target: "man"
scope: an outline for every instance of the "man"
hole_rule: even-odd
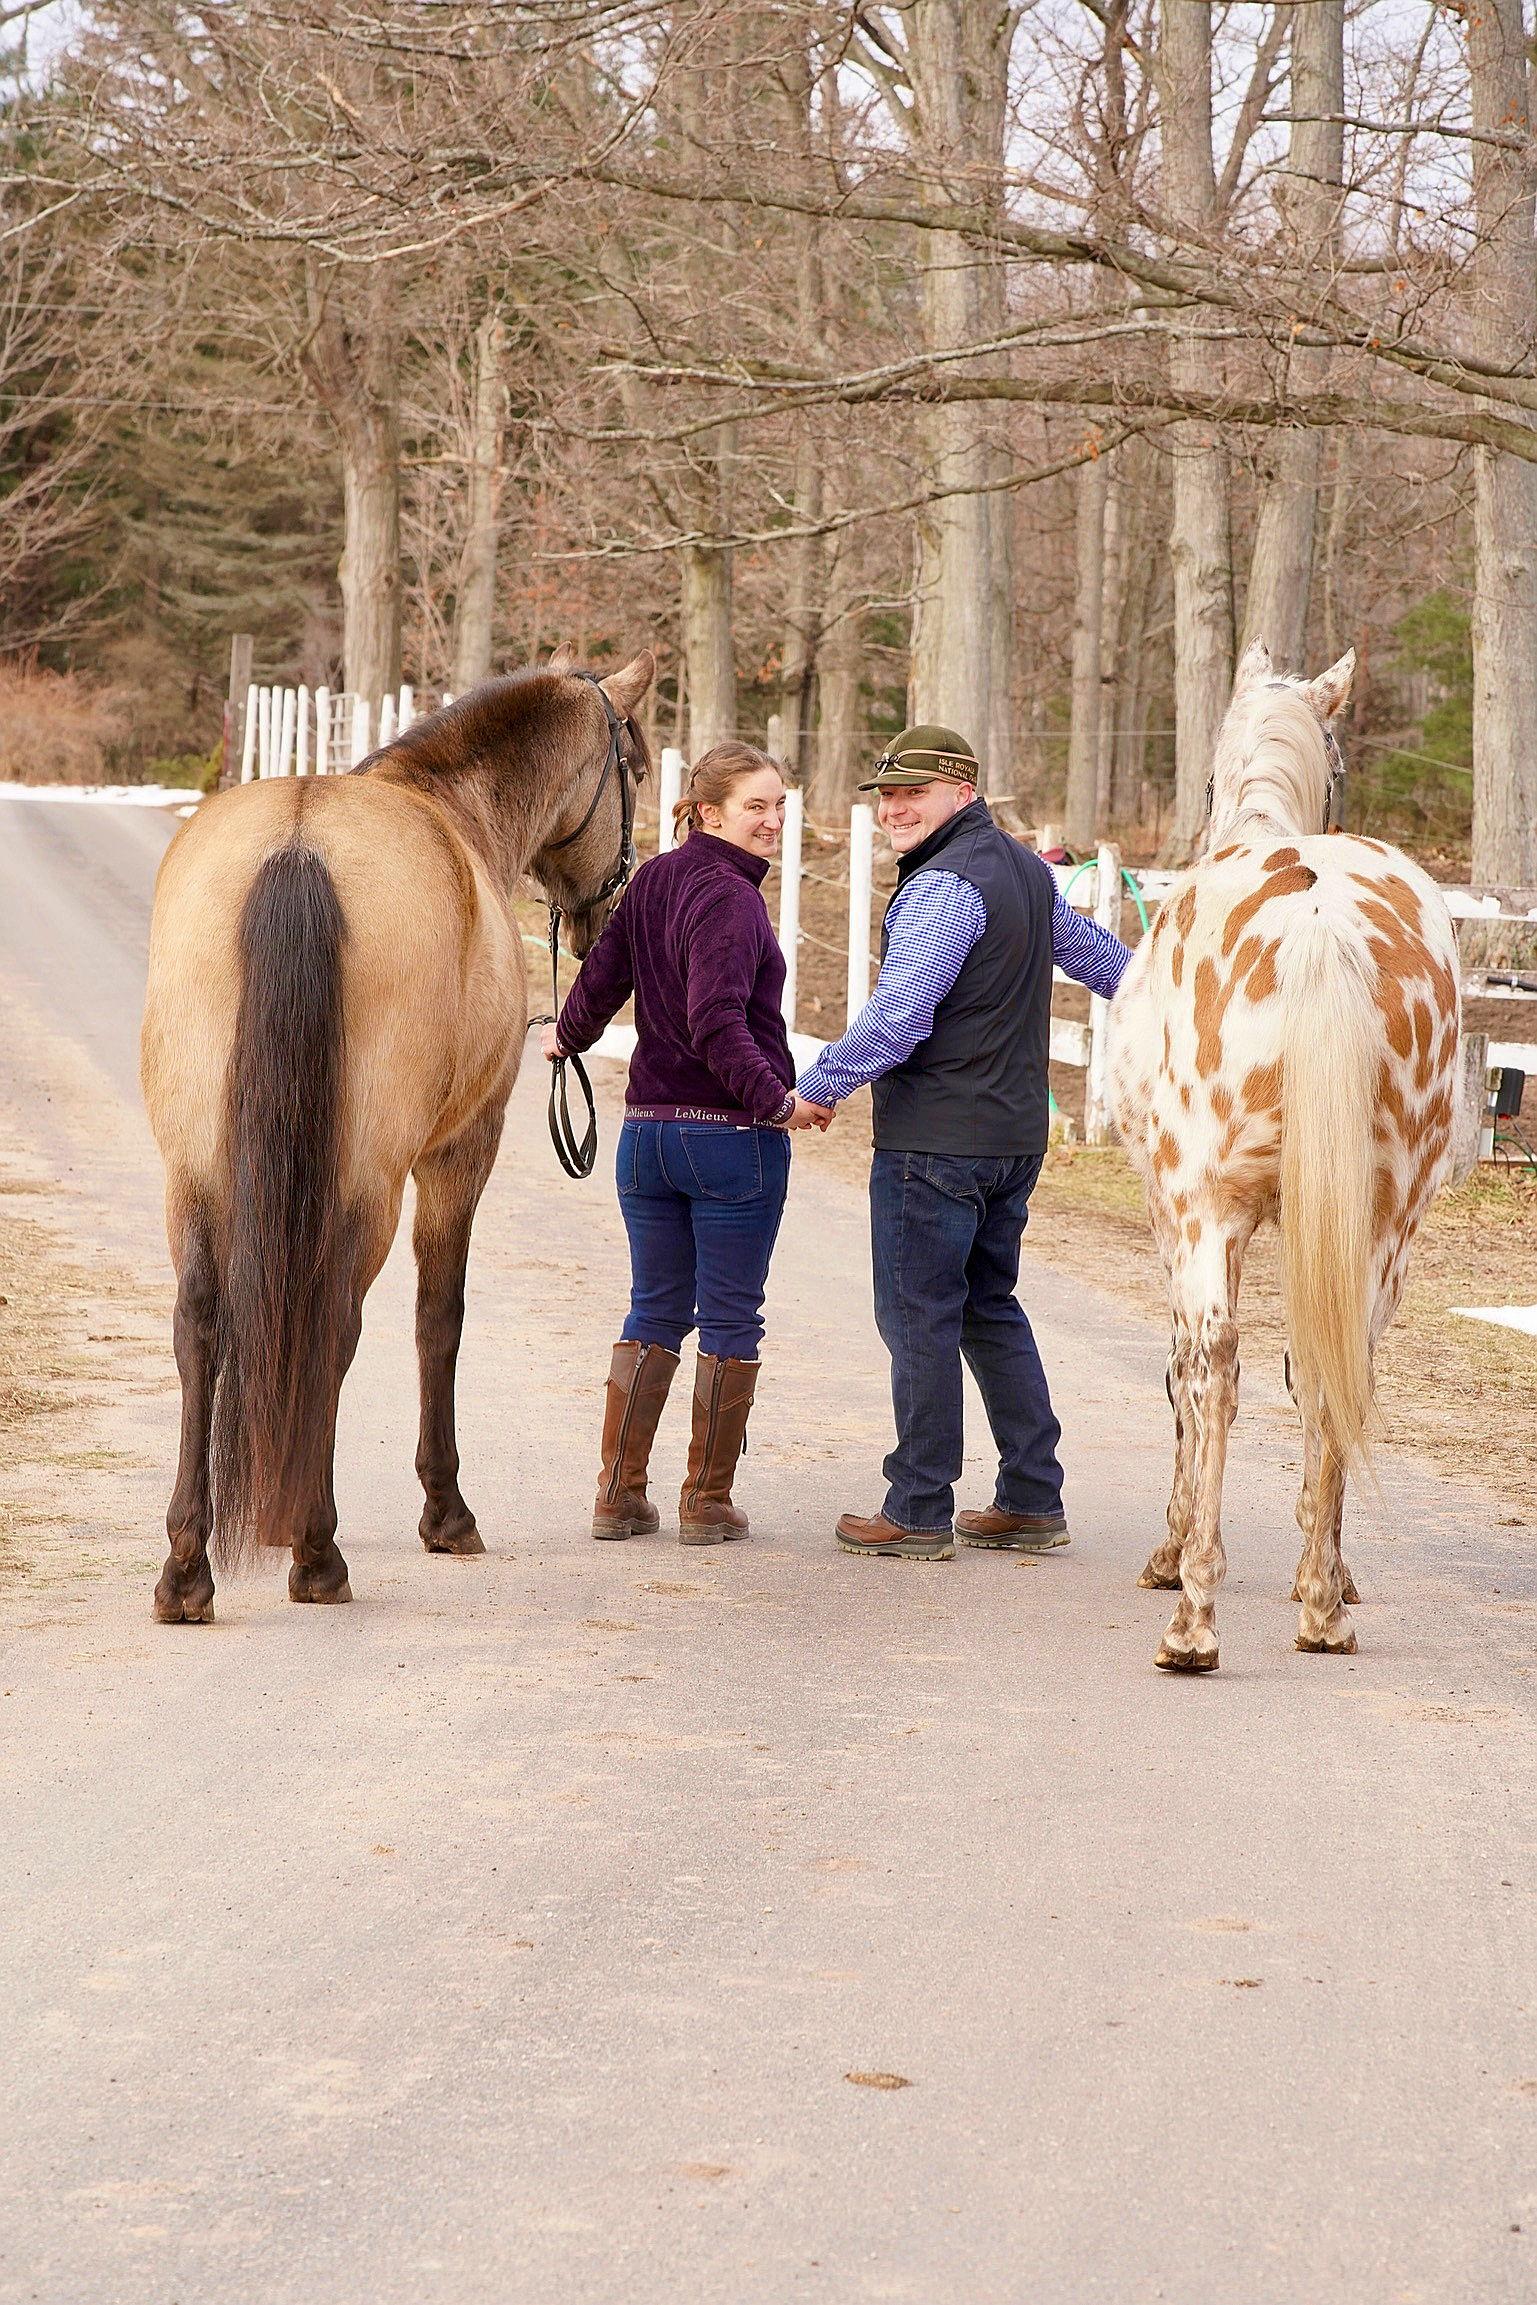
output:
[[[884,919],[880,975],[871,998],[842,1040],[826,1048],[796,1085],[808,1103],[832,1107],[865,1083],[873,1087],[875,1148],[870,1182],[876,1322],[891,1357],[897,1444],[883,1465],[889,1489],[873,1518],[846,1512],[837,1523],[837,1544],[850,1553],[940,1560],[953,1558],[955,1534],[969,1545],[1037,1552],[1068,1543],[1056,1420],[1030,1324],[1014,1293],[1027,1206],[1046,1149],[1052,964],[1109,998],[1130,956],[1122,942],[1067,907],[1046,864],[996,826],[977,792],[979,769],[972,747],[952,729],[928,725],[905,730],[860,789],[878,792],[878,818],[898,858],[898,885]],[[954,1488],[963,1460],[962,1355],[980,1387],[1001,1462],[992,1506],[953,1520]]]

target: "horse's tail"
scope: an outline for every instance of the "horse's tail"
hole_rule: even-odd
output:
[[[1342,1462],[1367,1466],[1373,1389],[1369,1331],[1373,1305],[1375,1150],[1374,1130],[1382,1026],[1372,983],[1356,947],[1314,913],[1288,941],[1283,965],[1284,1057],[1280,1222],[1293,1374],[1300,1397],[1320,1401],[1326,1435]]]
[[[296,838],[262,862],[246,897],[238,929],[241,990],[226,1087],[227,1217],[220,1236],[219,1369],[211,1437],[216,1558],[230,1566],[254,1543],[291,1544],[322,1491],[329,1463],[344,1332],[350,1316],[352,1260],[340,1189],[343,1070],[343,912],[326,862]]]

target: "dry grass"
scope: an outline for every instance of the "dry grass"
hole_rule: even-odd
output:
[[[0,1180],[0,1592],[32,1580],[43,1550],[52,1550],[70,1531],[69,1495],[80,1473],[118,1468],[120,1455],[97,1445],[94,1412],[129,1372],[141,1380],[147,1349],[164,1324],[163,1308],[124,1274],[76,1261],[56,1230],[26,1207],[48,1208],[48,1189],[10,1177]]]
[[[88,684],[77,675],[43,671],[30,658],[0,662],[0,779],[28,783],[97,784],[108,781],[111,752],[124,733],[123,705],[116,692]]]

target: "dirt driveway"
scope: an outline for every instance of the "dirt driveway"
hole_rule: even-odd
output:
[[[377,1288],[344,1410],[339,1489],[356,1606],[330,1613],[291,1608],[277,1570],[222,1588],[216,1627],[161,1629],[148,1620],[175,1430],[155,1164],[134,1096],[133,1049],[150,873],[165,827],[115,811],[0,803],[0,1166],[13,1245],[0,1319],[31,1342],[9,1406],[0,1692],[0,1939],[5,1947],[0,2298],[280,2305],[1012,2300],[1207,2305],[1529,2298],[1537,2284],[1537,1570],[1529,1531],[1500,1527],[1497,1499],[1388,1455],[1383,1515],[1355,1520],[1361,1655],[1328,1661],[1291,1650],[1295,1443],[1270,1369],[1249,1365],[1232,1466],[1222,1674],[1191,1686],[1150,1669],[1165,1602],[1133,1582],[1161,1520],[1167,1451],[1160,1327],[1076,1276],[1031,1264],[1027,1286],[1063,1411],[1075,1544],[1043,1565],[965,1554],[946,1567],[846,1561],[828,1543],[835,1510],[875,1499],[887,1419],[859,1191],[820,1146],[798,1161],[745,1493],[754,1542],[702,1555],[663,1537],[598,1548],[584,1533],[598,1385],[621,1301],[622,1241],[606,1178],[574,1188],[554,1169],[531,1069],[477,1235],[462,1388],[465,1485],[491,1549],[481,1562],[428,1560],[415,1541],[409,1276],[398,1253]],[[988,1493],[980,1417],[966,1468],[968,1502]],[[677,1416],[661,1453],[664,1498],[684,1454]]]

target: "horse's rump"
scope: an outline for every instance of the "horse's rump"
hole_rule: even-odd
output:
[[[332,1427],[355,1285],[356,1241],[341,1200],[340,1169],[344,1101],[343,964],[346,925],[327,862],[297,836],[259,865],[238,920],[240,995],[226,1088],[225,1129],[228,1193],[215,1234],[220,1269],[217,1386],[211,1439],[217,1555],[227,1564],[253,1542],[290,1544],[300,1517],[313,1509],[329,1471]]]

